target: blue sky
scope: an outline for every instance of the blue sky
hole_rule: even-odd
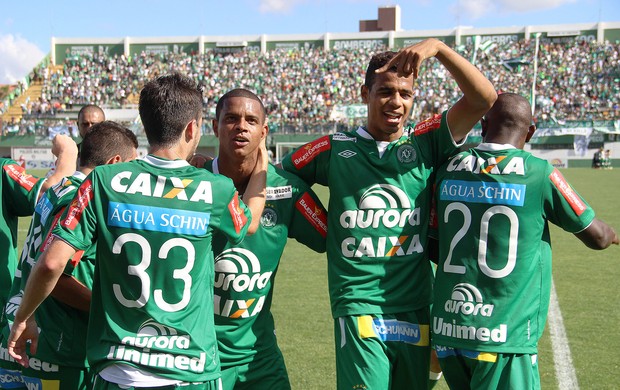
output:
[[[398,4],[401,9],[402,30],[452,29],[457,26],[492,27],[582,23],[604,21],[609,22],[620,21],[620,1],[616,0],[410,0],[397,2],[368,0],[170,0],[116,0],[98,1],[2,0],[0,4],[0,84],[11,83],[27,74],[50,50],[50,37],[137,37],[266,34],[289,34],[339,32],[357,32],[359,20],[376,19],[378,7]]]

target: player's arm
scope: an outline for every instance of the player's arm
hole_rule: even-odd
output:
[[[72,276],[63,273],[60,277],[56,285],[52,291],[51,296],[61,302],[76,309],[88,312],[90,308],[92,292],[87,287]]]
[[[51,292],[54,288],[68,261],[75,254],[76,249],[60,239],[55,239],[41,256],[33,268],[27,282],[21,304],[15,314],[15,320],[8,341],[8,352],[18,362],[24,366],[28,367],[28,359],[26,355],[26,341],[31,340],[30,352],[36,352],[38,337],[38,333],[33,315],[36,309]]]
[[[70,137],[63,135],[56,135],[52,141],[52,152],[57,158],[56,165],[54,171],[50,174],[42,185],[39,196],[52,186],[60,181],[64,177],[69,176],[75,172],[78,153],[77,145]]]
[[[248,235],[254,234],[258,230],[262,213],[264,208],[266,196],[266,177],[268,165],[268,157],[265,145],[265,141],[264,139],[259,150],[257,162],[251,176],[242,199],[250,210],[252,216],[252,220],[247,232]]]
[[[591,224],[584,230],[575,234],[575,236],[581,240],[588,248],[599,250],[605,249],[612,244],[619,245],[619,238],[615,230],[604,222],[596,218],[595,218]]]
[[[300,185],[298,188],[299,192],[295,200],[292,213],[293,214],[290,222],[288,236],[295,239],[309,248],[319,253],[324,253],[326,249],[327,223],[327,212],[325,208],[318,197],[311,188],[305,185]]]
[[[474,126],[492,106],[497,98],[497,94],[491,82],[471,63],[438,39],[430,38],[403,49],[383,67],[377,70],[378,73],[386,71],[395,66],[399,75],[407,77],[413,74],[414,79],[418,77],[421,64],[426,58],[435,57],[451,74],[464,94],[448,112],[448,123],[453,139],[458,142],[462,140]]]

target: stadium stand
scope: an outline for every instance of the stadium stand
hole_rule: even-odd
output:
[[[230,37],[230,42],[206,42],[204,37],[180,43],[172,39],[131,40],[90,43],[86,40],[54,39],[51,54],[33,72],[36,82],[20,86],[19,98],[4,102],[3,134],[45,134],[52,127],[71,125],[82,105],[92,103],[111,111],[126,107],[135,110],[139,92],[145,82],[158,75],[172,71],[179,71],[192,77],[203,85],[206,117],[213,117],[218,96],[233,88],[246,88],[256,92],[264,101],[268,111],[271,131],[275,134],[325,133],[357,126],[365,108],[360,104],[359,88],[363,81],[366,59],[375,52],[386,49],[387,45],[398,47],[411,44],[417,40],[404,33],[382,37],[351,35],[348,41],[333,37],[304,37],[301,41],[265,42],[264,36],[247,38],[242,47],[226,47],[241,43]],[[528,96],[535,94],[535,117],[539,121],[563,124],[568,121],[617,121],[620,117],[620,66],[619,62],[620,30],[617,22],[604,25],[548,26],[548,30],[530,28],[484,32],[447,33],[441,38],[478,66],[500,91],[505,90]],[[460,94],[457,85],[436,62],[426,62],[416,85],[412,121],[440,112],[457,100]],[[535,35],[542,36],[536,55]],[[537,54],[537,71],[534,79],[534,62]]]
[[[268,109],[271,123],[305,127],[330,121],[331,109],[336,105],[346,105],[360,103],[359,87],[363,82],[365,57],[369,54],[362,49],[347,49],[336,51],[301,49],[277,49],[263,53],[254,51],[219,54],[211,52],[203,54],[142,54],[127,58],[123,55],[106,56],[97,54],[66,58],[60,72],[53,72],[46,78],[39,98],[31,98],[21,104],[24,120],[19,125],[21,133],[31,127],[33,118],[63,118],[63,113],[90,102],[104,107],[119,108],[136,103],[139,90],[145,82],[154,76],[172,71],[179,71],[189,75],[205,85],[205,106],[208,113],[213,112],[218,97],[229,89],[241,87],[253,90],[263,99]],[[620,89],[618,83],[620,72],[618,53],[620,44],[581,42],[540,44],[538,82],[536,89],[536,116],[541,119],[566,120],[614,120],[619,118]],[[477,65],[499,90],[508,90],[527,96],[531,94],[532,66],[534,40],[520,41],[494,45],[478,52]],[[440,112],[457,99],[460,93],[456,85],[437,63],[430,63],[429,68],[424,70],[416,85],[416,105],[413,119]],[[456,47],[467,59],[472,57],[473,45]]]

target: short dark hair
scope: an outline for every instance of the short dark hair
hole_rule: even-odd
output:
[[[369,63],[368,67],[366,71],[365,80],[365,86],[370,90],[374,83],[376,76],[375,70],[379,69],[385,65],[393,58],[399,53],[391,51],[386,51],[384,52],[378,53],[372,56]],[[397,70],[396,66],[392,66],[389,70],[390,71],[396,72]]]
[[[104,121],[92,126],[90,131],[86,135],[81,145],[80,166],[93,168],[97,166],[106,164],[108,160],[118,154],[124,162],[134,155],[134,151],[138,146],[138,141],[136,136],[132,131],[121,125],[112,121]]]
[[[150,146],[169,147],[175,144],[180,138],[187,124],[193,120],[198,121],[202,116],[202,94],[193,80],[176,72],[164,75],[148,82],[141,91],[139,101],[139,114]]]
[[[78,121],[82,115],[84,115],[85,112],[90,111],[99,111],[105,118],[105,114],[103,110],[103,109],[96,105],[92,104],[87,104],[83,106],[82,107],[78,113]]]
[[[237,88],[227,92],[219,99],[216,106],[215,119],[219,121],[219,117],[224,105],[225,101],[230,98],[239,97],[246,98],[257,101],[259,103],[262,114],[263,123],[266,117],[266,110],[263,103],[259,97],[254,93],[246,89],[241,88]]]

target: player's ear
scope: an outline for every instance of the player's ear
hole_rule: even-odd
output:
[[[266,138],[269,132],[269,128],[267,123],[266,120],[262,128],[262,134],[261,138]]]
[[[212,122],[212,126],[215,136],[219,138],[218,127],[218,123],[217,119],[213,119]]]
[[[118,155],[116,155],[112,157],[107,160],[106,165],[119,163],[123,161],[120,155],[116,154]]]
[[[488,123],[487,119],[483,116],[480,120],[481,128],[482,129],[481,134],[483,140],[487,132],[487,127]]]
[[[362,102],[365,104],[369,103],[368,102],[368,96],[369,92],[368,88],[365,84],[360,87],[360,93],[362,98]]]
[[[526,142],[529,142],[534,133],[536,129],[536,126],[534,125],[530,125],[528,129],[528,132],[526,138]]]

